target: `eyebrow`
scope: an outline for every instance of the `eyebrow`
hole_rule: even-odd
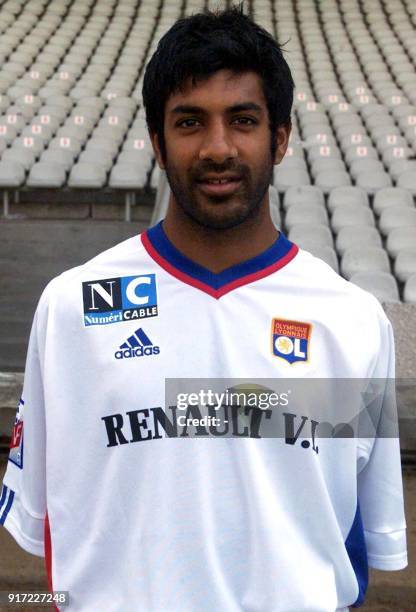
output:
[[[260,113],[262,112],[262,108],[257,104],[253,102],[247,102],[234,105],[226,109],[226,113],[232,113],[248,111],[254,111]],[[202,114],[206,111],[202,107],[190,105],[178,105],[170,111],[173,114]]]

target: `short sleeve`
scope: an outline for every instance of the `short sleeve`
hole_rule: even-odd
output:
[[[7,467],[0,496],[0,522],[10,533],[21,547],[28,552],[40,556],[44,556],[44,534],[46,510],[45,423],[44,398],[39,345],[40,306],[38,306],[34,319],[31,331],[26,362],[23,390],[11,436],[11,442]]]
[[[375,435],[360,442],[361,464],[358,476],[358,495],[367,549],[368,563],[372,568],[384,570],[400,570],[407,566],[406,524],[405,520],[402,477],[397,417],[396,395],[394,385],[395,367],[394,339],[391,325],[383,311],[380,315],[381,338],[379,356],[375,365],[373,376],[377,385],[382,385],[384,390],[381,396],[379,418]]]

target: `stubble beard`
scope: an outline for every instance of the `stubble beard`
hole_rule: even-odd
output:
[[[213,164],[204,166],[203,172],[214,172],[237,171],[242,177],[242,184],[237,193],[231,195],[210,197],[198,192],[197,177],[201,175],[201,170],[194,171],[188,174],[185,181],[180,178],[175,167],[168,163],[164,164],[169,185],[177,204],[192,221],[206,229],[217,230],[227,230],[238,226],[246,221],[254,219],[260,212],[265,195],[270,185],[273,174],[273,164],[270,157],[264,164],[265,170],[258,175],[254,181],[249,168],[245,165],[235,166],[215,164],[215,170]],[[232,200],[236,202],[234,206],[230,206]],[[204,199],[209,205],[204,205]],[[227,201],[229,204],[226,211]]]

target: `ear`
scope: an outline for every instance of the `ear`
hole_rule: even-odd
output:
[[[151,141],[156,160],[158,164],[161,169],[165,169],[160,147],[159,140],[157,133],[149,133]]]
[[[282,160],[285,154],[288,147],[291,130],[291,123],[283,124],[278,127],[276,132],[277,144],[276,152],[274,162],[275,165],[279,164]]]

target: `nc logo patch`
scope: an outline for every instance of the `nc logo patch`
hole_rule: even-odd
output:
[[[84,313],[84,326],[111,324],[124,321],[129,321],[151,317],[158,315],[156,284],[156,274],[146,274],[138,276],[121,277],[82,282]]]
[[[282,319],[273,318],[272,323],[272,351],[274,355],[283,359],[291,364],[300,361],[308,361],[309,348],[312,325],[308,323]]]

